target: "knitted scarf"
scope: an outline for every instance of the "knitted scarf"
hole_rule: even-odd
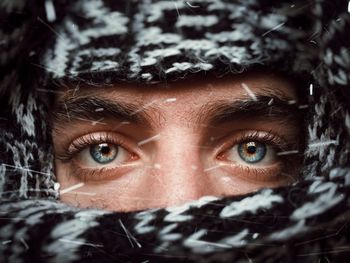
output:
[[[350,255],[350,171],[349,167],[350,147],[350,50],[350,15],[347,1],[318,1],[218,0],[170,1],[142,0],[121,1],[111,0],[1,0],[0,5],[0,251],[0,262],[348,262]],[[303,132],[306,147],[301,171],[302,179],[292,185],[271,189],[267,189],[241,196],[221,198],[206,197],[180,206],[125,213],[71,207],[59,201],[59,187],[55,176],[49,116],[58,87],[64,85],[94,84],[96,88],[120,82],[143,84],[147,90],[155,83],[185,79],[189,76],[211,74],[219,77],[236,74],[263,67],[304,79],[305,103],[298,107],[305,112],[305,124]]]

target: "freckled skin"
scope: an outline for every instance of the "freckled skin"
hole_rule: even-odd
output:
[[[120,121],[109,119],[103,120],[104,124],[91,125],[87,122],[77,122],[70,124],[62,130],[71,130],[69,134],[64,132],[60,133],[55,131],[53,135],[56,153],[64,150],[62,146],[78,137],[89,133],[107,131],[117,135],[121,132],[128,140],[136,145],[138,157],[126,162],[124,168],[118,171],[109,169],[109,177],[101,180],[92,180],[86,178],[82,187],[61,196],[61,201],[80,207],[94,207],[120,211],[128,211],[176,205],[207,195],[225,196],[242,194],[254,191],[264,187],[275,187],[291,183],[295,178],[293,174],[297,171],[281,171],[281,165],[275,164],[266,165],[267,173],[286,173],[290,175],[264,179],[263,173],[253,176],[251,172],[247,174],[247,167],[237,166],[228,168],[225,161],[221,160],[215,152],[220,146],[220,138],[243,131],[270,131],[289,140],[298,140],[298,127],[291,123],[287,123],[241,120],[212,127],[205,122],[201,123],[194,123],[192,116],[200,114],[201,108],[205,103],[228,99],[232,100],[250,97],[245,88],[240,84],[244,83],[254,94],[262,95],[266,91],[260,87],[268,87],[279,92],[290,99],[297,99],[295,89],[292,83],[283,78],[272,74],[254,73],[209,81],[205,80],[184,81],[168,84],[169,88],[165,88],[161,84],[155,87],[117,86],[111,88],[99,88],[90,93],[97,96],[106,96],[111,99],[134,102],[139,101],[146,105],[151,104],[161,108],[162,117],[150,107],[146,107],[144,111],[159,123],[147,127],[130,123],[120,125]],[[64,189],[82,181],[74,174],[75,168],[73,164],[56,160],[56,171],[61,188]],[[152,140],[138,146],[137,143],[154,136]],[[256,167],[249,166],[254,171]]]

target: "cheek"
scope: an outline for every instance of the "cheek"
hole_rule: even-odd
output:
[[[256,183],[250,183],[246,181],[236,177],[233,177],[229,175],[221,175],[216,182],[216,183],[212,185],[212,187],[217,194],[221,196],[238,195],[256,191],[260,188],[261,188],[261,185]]]
[[[55,162],[55,171],[57,179],[60,185],[60,191],[64,190],[65,189],[81,182],[79,179],[74,176],[70,175],[71,171],[71,168],[69,164],[64,164],[60,161],[56,159]]]
[[[136,210],[144,208],[148,208],[156,205],[156,198],[160,191],[160,184],[159,177],[152,173],[152,169],[145,167],[137,169],[116,179],[111,180],[89,181],[84,182],[80,181],[74,176],[68,174],[69,169],[62,166],[57,168],[58,180],[61,186],[60,191],[71,187],[78,184],[83,183],[83,186],[69,192],[60,195],[60,200],[71,205],[89,209],[90,207],[117,211],[125,211]]]
[[[266,181],[249,179],[245,177],[244,173],[240,172],[241,174],[237,175],[238,171],[237,170],[236,176],[232,176],[232,171],[225,171],[225,169],[220,169],[220,171],[214,172],[210,174],[210,183],[213,190],[217,195],[225,196],[246,194],[248,193],[257,191],[263,188],[273,188],[289,184],[294,182],[295,178],[292,176],[285,176],[282,174],[277,177],[273,180]]]

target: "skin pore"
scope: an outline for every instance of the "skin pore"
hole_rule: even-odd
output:
[[[275,74],[259,73],[248,73],[221,79],[196,79],[147,87],[125,84],[112,87],[81,87],[77,90],[67,89],[58,97],[52,122],[56,172],[61,188],[61,201],[75,206],[100,208],[117,211],[129,211],[177,205],[208,195],[220,196],[237,195],[253,192],[265,187],[276,187],[297,181],[300,159],[299,124],[296,89],[295,85],[289,80]]]

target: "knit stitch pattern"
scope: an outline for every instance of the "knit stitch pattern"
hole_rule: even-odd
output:
[[[221,0],[191,1],[122,1],[102,0],[68,1],[40,0],[36,1],[6,0],[0,3],[0,108],[0,192],[1,196],[0,211],[0,258],[5,262],[348,262],[350,242],[349,218],[350,190],[349,150],[350,138],[349,92],[350,46],[348,1],[291,1],[227,1]],[[103,210],[74,208],[60,202],[53,163],[53,156],[49,116],[59,86],[87,84],[98,87],[123,82],[142,84],[147,90],[155,83],[185,79],[190,75],[213,75],[220,77],[263,67],[302,77],[306,84],[304,94],[306,103],[305,132],[306,144],[302,171],[303,179],[292,185],[271,189],[265,189],[242,196],[221,198],[208,197],[176,207],[127,213],[109,212]]]

